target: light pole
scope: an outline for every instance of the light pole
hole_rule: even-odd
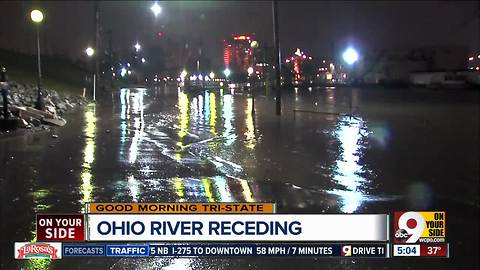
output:
[[[252,103],[251,114],[253,114],[255,113],[255,109],[254,90],[252,78],[252,74],[254,73],[254,69],[253,67],[249,67],[247,70],[248,75],[248,79],[250,87],[250,90],[252,98]]]
[[[44,17],[42,12],[39,10],[34,10],[30,12],[31,19],[36,25],[36,32],[37,50],[37,54],[38,74],[38,78],[37,85],[38,89],[37,96],[37,100],[35,106],[37,109],[42,110],[44,109],[44,103],[41,88],[42,79],[41,66],[40,46],[39,27],[40,23],[42,22]]]
[[[281,56],[279,36],[279,31],[277,9],[277,1],[275,0],[272,3],[273,22],[274,32],[275,54],[275,65],[277,66],[275,74],[276,76],[276,115],[281,115]]]
[[[96,75],[94,71],[93,76],[93,101],[95,101],[96,95]],[[85,51],[85,52],[89,59],[90,58],[95,54],[95,50],[91,47],[88,47]]]

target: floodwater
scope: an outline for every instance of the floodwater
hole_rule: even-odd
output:
[[[1,269],[325,269],[422,269],[429,266],[438,269],[478,269],[479,152],[479,92],[464,90],[438,91],[408,88],[346,88],[324,87],[287,90],[283,95],[283,116],[275,116],[274,92],[257,88],[253,99],[249,92],[229,89],[220,89],[195,93],[184,92],[174,87],[146,89],[142,88],[123,89],[103,95],[98,103],[88,105],[84,110],[69,116],[67,126],[46,132],[0,140]],[[83,204],[91,201],[112,202],[275,202],[280,213],[391,213],[397,210],[447,210],[447,240],[451,245],[451,259],[414,259],[366,260],[310,258],[305,259],[245,258],[138,259],[68,258],[57,261],[41,260],[13,261],[13,241],[35,241],[35,213],[81,213]]]

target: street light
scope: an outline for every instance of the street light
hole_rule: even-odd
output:
[[[95,51],[94,50],[92,47],[88,47],[85,51],[85,52],[89,58],[90,57],[93,56]]]
[[[120,74],[123,78],[127,73],[127,69],[124,67],[122,67],[120,73]]]
[[[227,67],[224,71],[224,74],[226,77],[227,78],[230,76],[231,72]]]
[[[254,70],[253,67],[249,67],[247,70],[249,77],[252,73],[253,75]]]
[[[30,15],[31,15],[31,18],[33,22],[37,23],[41,23],[43,20],[43,13],[39,10],[33,10]]]
[[[180,74],[181,81],[182,80],[184,80],[187,75],[188,74],[186,70],[183,70]]]
[[[96,75],[97,74],[93,73],[93,101],[95,101],[96,93]],[[95,50],[91,47],[88,47],[85,51],[86,55],[90,58],[95,54]]]
[[[137,53],[141,48],[141,45],[137,42],[136,43],[134,46],[134,47]]]
[[[154,13],[155,17],[159,15],[162,11],[162,9],[160,5],[156,2],[150,7],[152,8],[150,8],[153,13]]]
[[[35,105],[37,109],[42,110],[44,109],[44,104],[41,89],[41,83],[42,79],[41,66],[40,46],[39,27],[40,23],[42,22],[44,17],[42,12],[39,10],[34,10],[30,12],[31,18],[31,19],[36,25],[37,48],[37,54],[38,76],[38,80],[37,85],[38,87],[37,100]]]
[[[209,73],[209,77],[213,80],[215,78],[215,74],[213,71]]]
[[[343,59],[347,64],[352,65],[359,60],[359,56],[356,50],[352,48],[347,48],[343,54],[343,56],[342,54]]]

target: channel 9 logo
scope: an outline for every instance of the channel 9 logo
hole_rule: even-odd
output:
[[[394,212],[394,243],[415,243],[419,242],[424,243],[436,243],[445,242],[446,221],[446,216],[444,211],[426,212],[416,212],[411,211],[407,212]]]
[[[346,245],[341,247],[341,256],[352,256],[352,246],[350,245]]]

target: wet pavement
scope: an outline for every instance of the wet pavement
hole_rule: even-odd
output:
[[[146,89],[142,88],[122,89],[117,92],[105,94],[98,103],[88,105],[85,110],[69,116],[68,126],[47,132],[0,140],[1,244],[1,269],[334,269],[422,269],[426,267],[441,269],[478,269],[479,152],[479,91],[451,91],[399,88],[316,88],[292,89],[284,92],[282,117],[275,116],[274,92],[256,89],[254,102],[249,93],[228,89],[190,93],[170,87]],[[398,210],[447,210],[447,241],[451,243],[451,258],[446,260],[408,259],[374,260],[239,258],[185,259],[114,259],[84,258],[80,259],[13,261],[13,241],[31,241],[35,239],[35,214],[81,212],[83,203],[90,202],[276,202],[278,211],[285,213],[388,213]]]

